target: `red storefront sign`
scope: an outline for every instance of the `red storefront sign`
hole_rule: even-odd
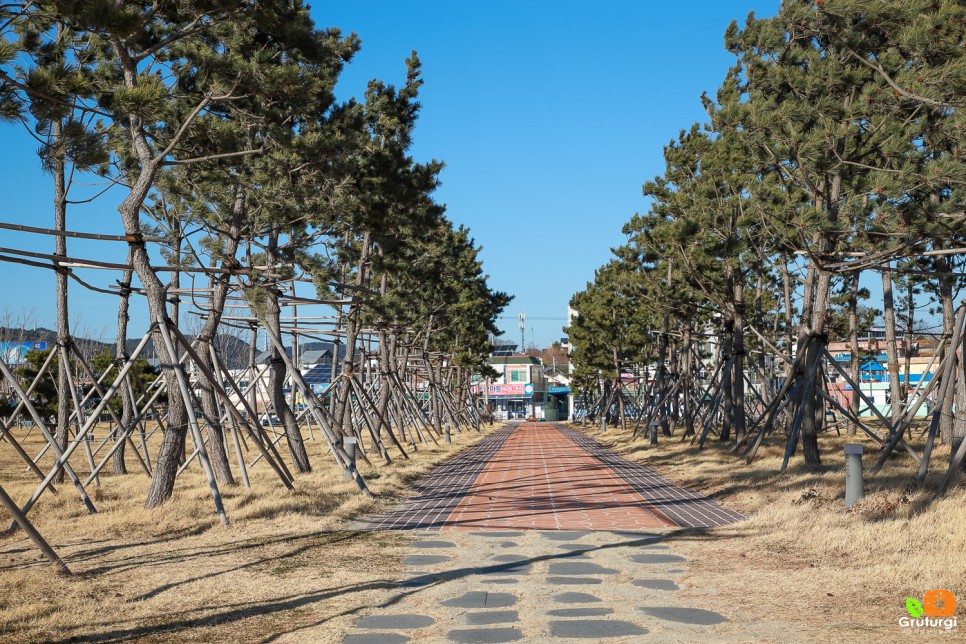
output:
[[[492,384],[488,386],[487,391],[488,396],[495,397],[519,396],[521,397],[533,395],[533,385],[530,383],[513,383],[511,384]],[[472,389],[474,393],[483,393],[483,387],[480,385],[473,385]]]

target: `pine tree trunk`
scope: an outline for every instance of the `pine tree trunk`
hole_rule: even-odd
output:
[[[898,420],[902,409],[899,375],[898,353],[895,323],[895,313],[892,278],[889,270],[882,270],[882,274],[885,334],[891,402],[891,417],[894,423]],[[891,262],[886,264],[886,269],[891,268]]]
[[[764,272],[763,263],[760,253],[759,255],[756,270],[757,274],[755,308],[755,313],[754,328],[759,329],[763,334],[765,331],[765,321],[763,301],[764,285]],[[760,381],[758,383],[758,398],[759,402],[767,399],[766,392],[771,390],[772,383],[770,378],[768,378],[768,370],[765,358],[765,350],[758,351],[757,361]],[[773,336],[775,335],[773,328]]]
[[[198,385],[201,410],[206,422],[208,441],[207,451],[211,465],[217,481],[221,484],[236,485],[230,466],[229,458],[225,446],[225,437],[224,428],[221,422],[220,411],[213,386],[206,378],[200,377]],[[211,354],[211,340],[203,339],[196,344],[199,361],[210,373],[218,374]]]
[[[285,363],[280,352],[281,348],[272,343],[271,350],[270,386],[271,402],[283,426],[295,469],[300,473],[311,472],[311,467],[301,433],[294,414],[285,398],[284,388],[287,372]],[[279,292],[270,287],[264,303],[264,324],[274,337],[281,338]]]
[[[115,363],[120,365],[127,361],[129,357],[127,350],[127,333],[129,321],[129,312],[130,290],[132,279],[132,270],[125,270],[119,284],[120,288],[117,321],[117,332],[115,348]],[[122,409],[121,419],[122,427],[117,427],[115,431],[115,440],[120,440],[123,433],[133,422],[135,415],[132,398],[133,394],[129,385],[130,379],[129,377],[120,393],[121,397]],[[126,446],[126,441],[122,440],[113,457],[113,467],[115,474],[122,475],[127,473],[125,458]],[[128,252],[128,262],[130,265],[132,255]]]
[[[722,371],[722,399],[721,408],[724,412],[722,418],[722,423],[720,439],[723,443],[731,440],[734,423],[734,393],[735,389],[734,380],[736,373],[734,369],[735,360],[732,360],[734,349],[734,321],[731,309],[725,311],[724,316],[721,342],[722,358],[726,366]]]
[[[857,314],[858,294],[860,271],[852,272],[851,279],[848,306],[849,336],[850,348],[850,376],[857,385],[861,382],[860,364],[860,353],[858,337],[859,332]],[[860,409],[860,390],[853,386],[850,398],[850,411],[857,417]],[[854,423],[849,423],[847,431],[848,436],[855,436],[857,429]]]
[[[209,443],[208,455],[217,481],[222,484],[235,485],[226,448],[225,434],[215,389],[218,383],[210,383],[203,376],[199,381],[199,395],[202,412],[206,420]],[[201,363],[210,373],[218,374],[211,354],[227,301],[230,279],[228,275],[210,276],[208,285],[211,290],[211,302],[206,320],[198,339],[197,350]],[[232,207],[231,222],[225,242],[224,257],[234,259],[240,244],[241,225],[246,207],[246,195],[243,187],[240,183],[235,186],[235,197]],[[227,267],[230,262],[222,261],[222,267]]]
[[[602,393],[600,414],[603,421],[602,425],[605,426],[610,423],[611,417],[610,407],[611,387],[611,383],[609,378],[604,378],[602,382]]]
[[[691,391],[693,384],[692,379],[693,377],[692,320],[688,319],[683,330],[683,338],[682,342],[684,355],[683,356],[684,363],[683,367],[684,379],[683,416],[685,427],[685,436],[688,437],[694,435],[694,411],[691,405]],[[647,376],[644,381],[646,384]]]
[[[168,397],[168,425],[164,433],[146,503],[146,507],[157,507],[168,500],[173,492],[177,470],[183,458],[188,422],[188,413],[181,394],[176,373],[177,358],[169,354],[159,332],[155,330],[153,341],[155,349],[162,366]],[[145,293],[152,321],[167,319],[166,298],[166,289],[152,268],[145,244],[140,240],[140,227],[139,214],[144,198],[151,186],[150,178],[155,173],[142,171],[130,194],[118,208],[127,234],[137,240],[129,243],[129,249],[132,265]]]
[[[905,350],[904,365],[905,382],[902,391],[903,400],[906,400],[911,389],[910,382],[911,360],[913,349],[915,314],[916,303],[915,302],[915,290],[911,275],[908,279],[907,290],[907,310],[905,334],[906,352]]]
[[[955,315],[952,291],[953,287],[953,278],[947,274],[950,272],[949,262],[941,255],[936,262],[937,272],[946,273],[939,276],[939,292],[942,309],[943,335],[948,338],[952,336],[955,319]],[[951,444],[953,437],[953,395],[947,395],[940,401],[941,411],[939,433],[944,444]]]
[[[816,361],[820,360],[820,352],[816,349],[819,339],[813,337],[815,320],[816,298],[822,279],[814,264],[810,262],[805,278],[801,317],[795,354],[805,351],[801,369],[796,374],[789,365],[787,378],[805,378],[803,384],[808,381],[806,374],[811,374],[815,367]],[[787,434],[791,435],[797,430],[792,425],[793,419],[799,416],[798,410],[804,406],[801,425],[797,428],[803,443],[805,442],[803,426],[808,425],[810,447],[813,457],[817,452],[817,429],[814,425],[814,395],[803,387],[796,397],[792,406],[792,413],[788,414]],[[827,293],[830,279],[826,279],[825,292]],[[824,314],[824,301],[822,310]]]
[[[55,439],[62,450],[67,449],[71,396],[69,392],[70,384],[67,370],[71,367],[68,361],[59,356],[57,362],[57,421]],[[68,346],[70,339],[68,301],[68,276],[65,268],[60,268],[56,272],[57,330],[57,346]],[[67,193],[65,174],[65,162],[61,154],[56,154],[53,159],[54,197],[54,210],[55,230],[66,231]],[[62,123],[56,119],[52,122],[52,142],[55,148],[59,148],[63,141]],[[66,257],[67,252],[65,236],[55,236],[55,256]],[[55,483],[64,481],[64,471],[62,467],[55,478]]]
[[[816,334],[808,349],[805,362],[805,373],[820,369],[824,356],[824,351],[827,346],[827,339],[824,335],[825,327],[826,309],[831,281],[831,273],[824,271],[817,271],[815,294],[811,309],[810,331]],[[804,398],[802,403],[806,405],[801,430],[801,441],[805,462],[810,465],[821,465],[821,459],[818,444],[818,435],[824,419],[824,400],[815,390],[803,392]],[[816,387],[824,386],[820,377],[815,378]]]
[[[664,396],[664,389],[666,385],[666,369],[665,362],[667,358],[669,325],[669,317],[665,314],[662,327],[663,331],[660,337],[658,347],[658,361],[656,379],[657,400],[660,401]],[[667,405],[663,402],[659,402],[660,406],[658,410],[658,419],[662,428],[662,433],[666,436],[671,435],[669,421],[667,413]]]
[[[624,403],[624,390],[622,374],[623,370],[619,356],[619,351],[615,348],[613,351],[613,356],[614,364],[617,376],[617,390],[619,421],[622,431],[626,430],[626,421]]]
[[[786,350],[789,354],[792,358],[792,349],[795,344],[793,328],[792,294],[790,273],[787,266],[787,257],[781,264],[783,283],[784,309],[786,340]]]
[[[342,374],[344,378],[355,378],[356,346],[361,323],[361,302],[356,302],[357,298],[353,297],[346,323],[346,340],[345,355],[342,361]],[[347,382],[340,390],[340,399],[339,408],[341,415],[342,433],[347,436],[352,435],[351,388]],[[362,286],[366,280],[366,269],[368,262],[371,245],[370,241],[371,237],[367,230],[363,235],[357,273],[356,286]]]
[[[388,373],[391,368],[391,351],[389,341],[389,334],[384,330],[379,330],[379,369],[378,380],[380,388],[377,403],[377,409],[381,418],[388,419],[388,413],[391,396],[391,386]],[[387,426],[386,430],[392,433],[392,428]]]
[[[733,372],[733,424],[736,441],[743,442],[746,431],[745,406],[745,393],[744,370],[745,361],[743,295],[743,288],[739,277],[735,284],[734,291],[734,304],[735,308],[733,338],[734,367]]]
[[[127,130],[131,138],[132,150],[139,162],[138,171],[126,197],[117,208],[126,234],[130,237],[129,248],[131,264],[144,290],[152,323],[168,319],[165,287],[152,268],[145,243],[141,237],[140,212],[161,167],[160,160],[155,159],[140,114],[131,113],[126,116]],[[146,500],[146,507],[156,507],[168,500],[173,492],[177,470],[183,457],[188,418],[185,402],[182,398],[176,373],[176,357],[169,355],[159,332],[155,331],[153,340],[156,352],[162,364],[168,399],[168,425],[164,433],[152,481]],[[114,38],[110,43],[117,56],[126,87],[132,89],[137,87],[138,69],[124,42]]]

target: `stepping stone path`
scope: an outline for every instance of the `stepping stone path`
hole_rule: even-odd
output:
[[[466,593],[459,597],[445,601],[439,603],[442,606],[460,608],[500,608],[514,605],[519,600],[516,596],[509,593],[491,593],[484,591],[472,591]]]
[[[409,555],[404,559],[403,564],[408,566],[429,565],[438,564],[444,562],[449,561],[451,557],[442,555],[412,554],[414,555]]]
[[[518,615],[518,611],[491,611],[487,612],[469,613],[465,615],[465,623],[469,625],[481,625],[502,624],[511,623],[519,621]]]
[[[417,548],[424,549],[456,548],[456,544],[450,541],[432,540],[417,541],[412,545]]]
[[[435,620],[433,618],[421,615],[401,614],[395,614],[393,615],[375,615],[362,618],[357,621],[356,625],[361,628],[376,629],[401,629],[408,630],[422,628],[433,624]]]
[[[550,625],[550,636],[556,639],[570,638],[585,639],[599,639],[642,635],[648,633],[646,629],[628,621],[617,620],[586,619],[582,620],[552,621]]]
[[[667,579],[637,579],[632,582],[636,586],[656,590],[675,591],[679,589],[677,585],[673,580]]]
[[[710,625],[722,623],[729,620],[719,614],[708,610],[693,608],[671,607],[661,607],[649,608],[645,607],[640,609],[643,612],[654,617],[661,619],[693,625]]]
[[[410,571],[367,615],[359,616],[344,643],[427,641],[456,642],[572,641],[703,641],[716,639],[716,629],[728,621],[727,611],[691,604],[678,589],[687,572],[687,559],[674,553],[674,529],[680,526],[713,526],[744,518],[688,490],[673,486],[650,468],[627,462],[575,431],[543,423],[528,423],[501,429],[430,473],[417,489],[417,496],[399,509],[370,523],[369,529],[412,529],[415,539],[401,563]]]

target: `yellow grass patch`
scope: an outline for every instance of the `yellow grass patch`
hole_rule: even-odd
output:
[[[844,508],[844,442],[864,443],[863,467],[870,468],[879,454],[878,444],[864,437],[820,436],[823,467],[815,470],[806,467],[799,452],[784,475],[779,473],[785,442],[778,436],[768,439],[750,466],[711,438],[703,451],[678,437],[664,438],[656,449],[647,445],[647,439],[609,428],[607,432],[575,426],[629,460],[650,464],[675,483],[701,492],[727,507],[750,515],[747,521],[714,529],[686,530],[671,536],[667,542],[690,561],[683,585],[697,605],[714,610],[725,607],[756,622],[774,621],[777,642],[783,621],[803,625],[820,641],[847,635],[862,640],[899,641],[909,637],[898,628],[897,620],[906,613],[905,597],[921,597],[930,589],[948,589],[959,597],[960,633],[966,624],[966,490],[960,485],[936,503],[928,503],[949,459],[949,447],[938,446],[934,452],[930,476],[923,490],[913,484],[918,466],[899,449],[876,477],[865,477],[866,497],[849,510]],[[732,625],[735,635],[740,637],[740,625]],[[922,439],[912,442],[921,451]]]
[[[372,608],[397,575],[399,554],[410,538],[398,533],[349,531],[351,520],[366,512],[379,510],[402,498],[416,479],[436,463],[477,442],[482,436],[471,430],[454,436],[454,445],[421,445],[406,461],[393,451],[394,464],[358,465],[376,499],[364,499],[353,482],[344,481],[320,437],[307,444],[315,472],[296,477],[296,490],[288,492],[263,461],[251,469],[252,489],[221,487],[231,528],[225,530],[215,514],[208,485],[198,465],[193,463],[178,481],[174,499],[161,508],[149,510],[142,507],[150,481],[129,456],[129,475],[101,474],[101,486],[92,496],[99,513],[89,516],[70,482],[58,485],[59,495],[45,494],[28,516],[76,575],[70,578],[57,575],[22,532],[0,539],[0,639],[39,641],[74,637],[111,641],[138,637],[150,641],[260,641],[272,636],[283,640],[338,641],[358,612]],[[0,484],[22,505],[39,482],[8,445],[0,441]],[[31,455],[40,451],[41,438],[35,429],[22,443]],[[81,479],[89,471],[80,452],[71,461]],[[288,457],[284,440],[278,450]],[[13,430],[20,441],[25,431]],[[51,460],[45,455],[41,469]]]

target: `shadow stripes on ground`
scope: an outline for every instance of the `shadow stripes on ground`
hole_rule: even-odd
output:
[[[699,493],[675,485],[659,474],[654,468],[622,458],[584,434],[564,426],[554,425],[560,432],[593,455],[644,498],[650,506],[681,527],[710,527],[729,524],[747,519],[744,515],[724,508]]]
[[[386,515],[374,517],[364,528],[372,530],[437,530],[443,527],[449,517],[472,488],[478,477],[514,431],[518,425],[508,425],[487,436],[476,445],[434,467],[416,486],[416,494],[399,508]]]

